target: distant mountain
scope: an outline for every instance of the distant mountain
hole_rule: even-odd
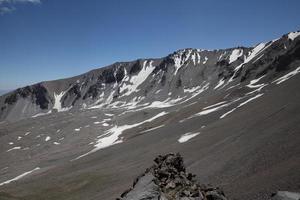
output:
[[[0,89],[0,95],[2,95],[9,92],[9,91],[13,91],[12,90],[8,90]]]
[[[251,48],[241,47],[217,50],[187,49],[179,50],[163,58],[149,59],[141,59],[130,62],[119,62],[103,68],[97,69],[75,77],[53,81],[42,82],[37,84],[18,89],[0,98],[0,120],[17,120],[56,111],[76,110],[97,107],[133,107],[140,106],[147,103],[159,102],[172,103],[185,101],[190,98],[198,91],[212,91],[232,87],[237,84],[241,84],[249,80],[256,79],[261,77],[266,81],[270,81],[274,80],[284,72],[298,68],[299,48],[299,32],[292,32],[278,39],[263,43]]]

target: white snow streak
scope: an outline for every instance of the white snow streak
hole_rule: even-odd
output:
[[[162,125],[155,127],[139,132],[142,133],[149,132],[160,128],[165,126],[166,125]]]
[[[294,76],[300,72],[300,67],[298,67],[298,68],[293,71],[292,71],[285,75],[279,78],[272,82],[272,83],[276,83],[277,85],[280,84],[285,81],[289,79]]]
[[[195,133],[189,132],[190,133],[186,133],[181,136],[178,140],[179,143],[183,143],[186,142],[196,136],[200,134],[200,132]]]
[[[228,104],[224,104],[213,108],[204,110],[194,115],[195,116],[201,116],[206,115],[219,110],[223,108],[224,107],[226,107],[230,105],[232,103],[226,103]]]
[[[41,116],[47,115],[52,113],[52,110],[47,111],[49,112],[43,113],[39,113],[32,116],[32,118],[35,118]]]
[[[225,113],[221,116],[220,115],[220,119],[221,119],[225,117],[236,110],[236,109],[241,107],[250,102],[262,96],[264,94],[262,93],[260,94],[259,94],[251,98],[250,98],[244,102],[240,103],[237,107],[232,109],[229,111]]]
[[[20,150],[22,148],[20,147],[14,147],[6,151],[9,152],[13,150]]]
[[[222,86],[225,82],[225,81],[226,80],[223,79],[219,80],[219,81],[217,85],[216,85],[214,89],[217,89]]]
[[[16,181],[34,172],[35,171],[39,170],[41,168],[38,167],[30,171],[24,173],[12,179],[6,181],[2,183],[0,183],[0,186],[11,183],[11,182]]]
[[[202,109],[204,110],[212,108],[226,103],[226,101],[221,101],[223,102],[219,102],[215,104],[208,106]]]

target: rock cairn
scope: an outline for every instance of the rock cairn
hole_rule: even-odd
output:
[[[163,156],[159,155],[158,157],[154,159],[155,164],[149,168],[141,175],[134,181],[132,188],[124,192],[118,200],[227,200],[222,190],[218,188],[200,184],[195,180],[195,175],[186,172],[185,165],[184,167],[183,159],[179,153],[175,154],[171,153]]]

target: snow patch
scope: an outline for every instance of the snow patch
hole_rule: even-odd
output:
[[[123,141],[119,139],[119,136],[126,130],[131,129],[135,127],[137,127],[145,123],[150,122],[154,120],[167,114],[167,112],[162,112],[149,119],[135,124],[118,126],[117,125],[110,129],[105,133],[99,136],[101,137],[97,140],[95,145],[94,146],[95,148],[89,152],[80,156],[75,159],[76,160],[80,158],[95,152],[101,149],[106,148],[113,145],[123,142]]]
[[[209,114],[216,111],[220,110],[225,107],[229,106],[231,103],[226,103],[228,104],[223,104],[219,106],[212,108],[204,110],[194,115],[197,116],[201,116]]]
[[[292,71],[285,75],[279,78],[272,82],[272,83],[276,83],[277,85],[280,84],[285,81],[289,79],[294,76],[300,72],[300,67],[298,67],[298,68],[293,71]]]
[[[205,61],[204,59],[203,64],[207,64],[205,63],[209,60],[208,59],[205,55]]]
[[[65,93],[65,91],[60,92],[62,93],[56,94],[54,91],[54,102],[53,109],[55,109],[59,112],[63,111],[61,103],[61,100],[63,96]]]
[[[229,58],[229,64],[230,64],[235,61],[240,57],[243,55],[243,50],[241,49],[234,49],[231,54]]]
[[[20,150],[22,148],[20,146],[14,147],[6,151],[9,152],[13,150]]]
[[[120,93],[124,92],[122,91],[126,91],[126,93],[122,95],[124,96],[127,96],[131,94],[133,92],[137,92],[140,90],[136,89],[145,81],[155,68],[156,67],[152,66],[153,61],[150,61],[148,67],[147,65],[148,61],[144,61],[143,66],[143,67],[140,72],[136,75],[131,77],[130,81],[126,85],[124,82],[120,89]]]
[[[49,112],[43,113],[39,113],[32,116],[32,118],[35,118],[41,116],[47,115],[52,113],[52,110],[47,111]]]
[[[191,139],[200,134],[200,132],[195,133],[189,132],[190,133],[186,133],[181,136],[178,140],[179,143],[183,143],[186,142]]]
[[[292,32],[288,34],[288,38],[292,40],[292,41],[300,35],[300,32]]]
[[[234,108],[220,116],[220,120],[221,119],[225,117],[233,112],[237,109],[256,99],[262,96],[264,94],[262,93],[260,94],[259,94],[251,98],[250,98],[244,102],[240,103],[236,108]]]
[[[45,139],[46,142],[50,140],[52,138],[49,136],[48,135]]]
[[[104,123],[101,125],[105,126],[109,126],[109,124],[108,123]]]
[[[14,178],[1,183],[0,182],[0,186],[11,183],[12,182],[16,181],[34,172],[38,170],[40,170],[40,168],[38,167],[30,171],[24,173]]]
[[[32,132],[26,132],[24,135],[26,136],[30,134]]]

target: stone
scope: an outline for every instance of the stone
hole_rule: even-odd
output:
[[[161,155],[157,156],[154,160],[154,165],[146,170],[146,172],[142,174],[135,179],[133,184],[133,188],[125,191],[118,199],[123,200],[192,200],[227,200],[225,196],[223,191],[216,187],[209,186],[197,183],[194,175],[190,173],[186,173],[186,169],[184,165],[183,159],[180,154],[169,153],[169,154],[163,156]]]

